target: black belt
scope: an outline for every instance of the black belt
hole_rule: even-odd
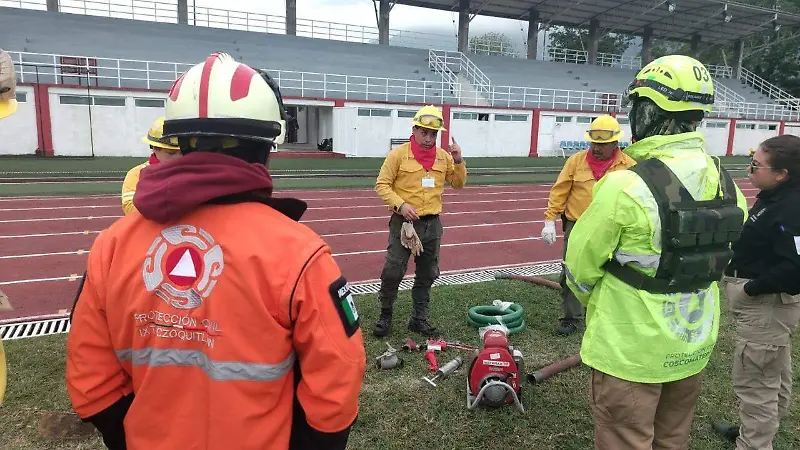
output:
[[[422,221],[427,221],[439,218],[439,214],[428,214],[430,215],[419,216],[419,220]],[[394,213],[394,215],[398,216],[400,219],[405,220],[405,219],[402,215],[398,213]]]

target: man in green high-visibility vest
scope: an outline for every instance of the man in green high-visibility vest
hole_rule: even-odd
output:
[[[688,56],[673,55],[659,58],[642,68],[629,86],[624,101],[632,105],[629,115],[633,143],[623,151],[638,162],[631,168],[606,174],[594,187],[592,202],[573,227],[565,260],[567,284],[587,310],[585,331],[580,355],[583,362],[592,368],[590,401],[595,423],[595,449],[607,450],[689,449],[689,438],[695,404],[700,392],[703,373],[717,341],[720,312],[720,296],[718,284],[730,259],[730,243],[737,238],[748,212],[745,197],[717,160],[706,153],[704,136],[695,129],[713,105],[713,81],[702,63]]]

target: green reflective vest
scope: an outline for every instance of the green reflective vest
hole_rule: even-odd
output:
[[[631,170],[607,173],[594,187],[592,202],[571,231],[565,263],[567,283],[580,302],[586,306],[586,326],[581,351],[582,362],[598,370],[625,380],[644,383],[660,383],[678,380],[697,374],[704,369],[715,346],[719,329],[720,299],[718,283],[714,282],[709,287],[691,292],[659,294],[637,289],[604,270],[604,265],[611,259],[636,269],[649,276],[654,276],[659,268],[662,232],[657,202],[644,181]],[[704,151],[705,141],[699,131],[669,136],[656,136],[644,139],[626,148],[625,152],[638,161],[657,158],[668,166],[695,200],[709,200],[719,193],[720,176],[713,159]],[[747,203],[738,186],[736,192],[737,204],[747,218]]]

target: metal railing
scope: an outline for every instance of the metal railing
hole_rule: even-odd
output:
[[[494,55],[512,57],[514,58],[526,56],[520,54],[513,43],[509,43],[498,40],[475,40],[468,43],[468,52],[473,54],[484,55]]]
[[[189,6],[188,11],[189,24],[197,26],[264,33],[281,34],[286,34],[286,16],[214,8]],[[296,36],[359,43],[375,44],[379,43],[379,31],[377,27],[365,26],[296,18]],[[432,43],[451,45],[454,50],[457,46],[457,40],[453,36],[393,29],[389,29],[389,45],[428,49]]]
[[[452,87],[456,98],[461,102],[462,94],[462,90],[461,83],[456,74],[448,65],[446,59],[433,50],[429,50],[429,68],[442,76],[442,82]]]
[[[717,65],[706,65],[706,67],[709,71],[710,75],[715,78],[734,78],[733,72],[733,68],[731,66]]]
[[[736,103],[746,103],[747,101],[743,96],[729,88],[720,82],[713,82],[714,88],[715,103],[719,102]]]
[[[457,51],[435,50],[431,49],[429,52],[429,61],[434,58],[442,62],[448,69],[451,73],[463,75],[466,79],[476,90],[478,94],[487,98],[491,91],[491,81],[478,66],[463,53]]]
[[[589,58],[589,52],[585,50],[579,50],[550,47],[546,47],[543,55],[543,59],[548,61],[569,63],[572,64],[588,64]],[[596,65],[608,67],[635,69],[641,68],[641,57],[597,52]]]
[[[47,10],[47,0],[0,0],[0,7],[5,7],[25,9],[38,10]]]
[[[787,92],[757,75],[748,69],[742,68],[741,73],[741,81],[780,103],[791,106],[795,108],[800,108],[800,99],[791,95]]]
[[[91,88],[100,89],[105,87],[162,90],[167,91],[179,76],[194,65],[185,63],[135,60],[9,51],[17,71],[20,83],[47,83],[69,86],[89,84]],[[457,94],[450,83],[393,78],[280,70],[265,68],[277,82],[283,95],[299,97],[336,98],[362,100],[410,102],[453,103]]]
[[[193,65],[185,63],[119,59],[9,51],[17,69],[20,83],[48,83],[69,86],[88,84],[87,88],[101,89],[105,87],[162,90],[167,91],[176,79]],[[438,103],[459,104],[459,92],[450,81],[425,81],[394,78],[266,69],[275,80],[285,96],[418,103]],[[616,111],[620,109],[619,93],[610,93],[508,86],[492,86],[486,76],[484,86],[488,90],[484,95],[489,105],[499,107],[545,108],[590,111]],[[715,103],[713,113],[715,117],[734,117],[756,119],[800,121],[800,109],[785,105],[719,101]],[[476,78],[483,73],[475,71]]]
[[[106,0],[59,0],[59,11],[63,13],[107,17],[156,22],[165,22],[176,23],[178,19],[177,3],[154,0],[116,0],[112,1]]]

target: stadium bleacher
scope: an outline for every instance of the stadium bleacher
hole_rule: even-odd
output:
[[[129,20],[7,8],[0,8],[0,40],[7,50],[40,54],[52,54],[146,61],[159,61],[187,64],[182,70],[204,58],[212,51],[225,51],[241,61],[257,67],[269,69],[273,78],[280,69],[280,85],[284,95],[293,96],[337,98],[384,101],[401,101],[417,92],[431,96],[435,90],[444,91],[441,102],[456,103],[451,90],[443,88],[440,75],[428,69],[428,51],[414,48],[391,47],[282,35]],[[165,72],[148,86],[141,73],[145,65],[125,61],[121,76],[127,78],[125,87],[135,88],[168,89],[176,77],[172,64],[148,68]],[[117,70],[98,64],[98,77],[108,77],[99,81],[99,86],[118,86]],[[52,57],[26,55],[26,62],[52,64]],[[383,78],[396,78],[409,83],[387,83]]]
[[[60,64],[53,55],[85,56],[99,58],[93,85],[167,90],[178,75],[212,51],[226,51],[241,61],[257,67],[268,69],[279,84],[284,95],[308,98],[335,98],[397,102],[427,102],[459,104],[457,87],[443,81],[441,74],[430,69],[428,50],[394,46],[387,46],[194,26],[0,7],[0,41],[5,49],[14,52],[25,52],[23,72],[37,71],[37,82],[56,83],[54,69],[32,66],[36,64]],[[635,70],[591,65],[470,54],[469,59],[491,79],[490,93],[483,95],[490,105],[515,107],[605,111],[616,108],[617,96],[635,75]],[[779,103],[735,78],[715,78],[716,83],[727,87],[735,102],[768,105]],[[720,94],[721,101],[731,101]]]
[[[584,64],[578,64],[484,55],[470,55],[470,59],[490,78],[493,86],[498,91],[502,91],[505,86],[558,89],[607,93],[617,93],[622,91],[630,80],[634,78],[637,70]],[[751,87],[743,85],[738,80],[718,77],[715,82],[720,83],[743,97],[746,101],[756,103],[774,103],[773,100]]]

